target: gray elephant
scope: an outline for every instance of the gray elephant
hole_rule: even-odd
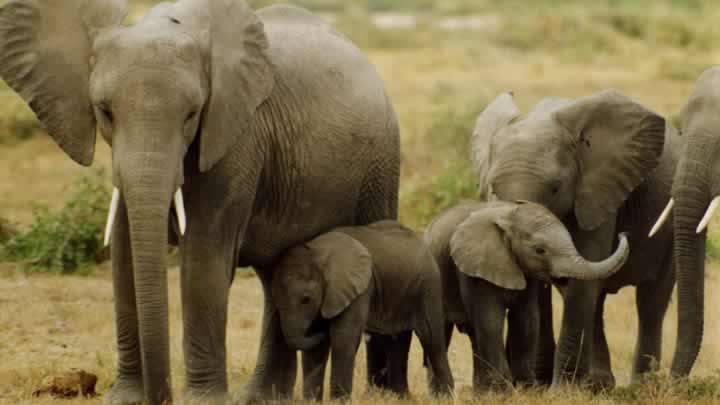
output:
[[[295,355],[283,340],[275,310],[269,301],[269,274],[264,270],[285,249],[337,226],[369,223],[396,217],[399,170],[399,137],[396,118],[378,74],[361,51],[322,20],[304,10],[288,6],[274,6],[254,12],[243,0],[184,0],[156,5],[134,26],[121,25],[127,6],[124,0],[10,0],[0,10],[0,76],[27,101],[54,140],[76,162],[88,166],[93,159],[96,127],[112,148],[112,180],[114,187],[108,226],[111,237],[118,356],[117,378],[106,399],[122,404],[144,400],[156,404],[171,400],[166,252],[167,239],[176,240],[180,248],[184,354],[188,395],[226,396],[226,338],[228,292],[236,266],[254,266],[266,293],[257,369],[238,399],[290,395],[295,377]]]
[[[478,118],[473,136],[473,158],[478,174],[482,199],[527,200],[539,203],[551,210],[567,227],[581,255],[590,260],[599,260],[608,256],[617,243],[616,232],[628,232],[633,251],[623,269],[607,279],[594,281],[569,280],[566,286],[560,288],[565,303],[557,351],[553,336],[550,290],[545,288],[540,291],[541,336],[537,362],[537,377],[543,383],[589,382],[595,386],[610,387],[614,385],[603,321],[603,309],[606,296],[628,285],[636,286],[636,301],[639,325],[633,370],[633,381],[637,381],[660,358],[662,324],[675,279],[672,263],[672,227],[666,227],[651,241],[646,236],[668,198],[681,140],[663,118],[615,90],[608,90],[575,100],[558,98],[545,98],[523,119],[510,93],[503,93],[485,109]]]
[[[447,322],[446,339],[449,346],[453,325],[470,336],[473,352],[473,387],[477,391],[511,382],[535,384],[535,362],[539,331],[538,292],[543,287],[541,281],[563,283],[568,279],[595,280],[605,278],[619,270],[629,256],[629,246],[625,235],[620,235],[620,244],[613,255],[601,262],[589,262],[578,253],[566,228],[550,211],[538,204],[527,202],[478,202],[466,201],[444,211],[427,228],[425,239],[441,270]],[[506,314],[508,323],[507,344],[502,341]]]
[[[401,395],[408,394],[407,365],[412,333],[416,333],[428,358],[434,378],[430,390],[435,394],[451,394],[453,386],[445,345],[443,303],[440,271],[422,239],[411,230],[394,221],[381,221],[369,225],[338,228],[291,249],[281,257],[273,268],[272,297],[279,314],[284,335],[291,348],[303,351],[304,395],[306,399],[322,399],[326,363],[330,352],[332,357],[330,389],[332,399],[350,396],[352,391],[355,356],[363,333],[368,333],[368,385],[388,388]],[[384,361],[377,361],[376,354],[381,354]]]
[[[676,377],[685,377],[689,375],[699,352],[703,336],[704,310],[704,281],[706,228],[720,202],[720,174],[717,161],[720,138],[716,132],[720,129],[717,116],[720,105],[720,67],[706,69],[698,79],[688,101],[680,113],[680,132],[686,139],[687,145],[679,161],[672,188],[672,198],[649,236],[654,236],[673,211],[672,221],[674,229],[674,254],[678,287],[678,337],[670,373]]]

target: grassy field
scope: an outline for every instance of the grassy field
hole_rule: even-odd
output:
[[[577,97],[613,86],[668,117],[673,117],[684,103],[699,72],[720,60],[713,45],[720,44],[720,32],[715,26],[720,10],[706,0],[624,0],[586,1],[396,0],[306,0],[297,2],[324,14],[365,50],[384,79],[400,120],[402,136],[401,220],[420,230],[439,208],[473,194],[474,183],[467,161],[467,139],[477,113],[501,91],[514,90],[518,105],[526,111],[545,96]],[[103,393],[112,384],[115,358],[111,285],[108,264],[100,264],[87,276],[21,272],[15,263],[0,263],[0,403],[52,403],[51,399],[30,396],[45,378],[76,366],[99,375],[98,390]],[[63,206],[69,186],[88,171],[72,162],[40,130],[32,114],[14,94],[0,85],[0,216],[21,229],[34,221],[33,204],[43,204],[54,210]],[[720,404],[720,320],[711,316],[720,305],[720,296],[711,293],[720,286],[720,266],[710,259],[707,272],[705,340],[690,383],[671,387],[661,379],[641,388],[624,388],[596,396],[580,390],[552,392],[510,391],[476,398],[477,403],[683,403],[689,400]],[[262,294],[258,281],[250,275],[237,278],[232,288],[228,341],[228,366],[231,389],[237,390],[254,368]],[[620,386],[628,384],[637,326],[633,289],[627,288],[608,299],[605,319],[614,370]],[[170,269],[173,382],[179,396],[183,387],[178,271]],[[468,338],[456,334],[450,354],[459,401],[470,401],[471,357]],[[358,356],[355,398],[358,403],[398,402],[393,397],[366,391],[364,381],[364,353]],[[411,387],[417,403],[427,399],[418,343],[414,344],[411,359]],[[662,370],[667,371],[675,345],[676,311],[674,298],[666,318]],[[710,226],[710,254],[720,257],[720,225],[716,219]],[[99,141],[95,161],[96,166],[109,168],[109,148]],[[384,29],[370,23],[378,18],[379,11],[392,22]],[[62,401],[62,403],[99,404],[99,399]],[[147,6],[144,2],[132,2],[134,16]],[[556,314],[561,313],[561,300],[556,296]],[[273,1],[250,1],[258,7]]]

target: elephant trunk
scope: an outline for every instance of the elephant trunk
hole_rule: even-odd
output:
[[[298,350],[304,351],[311,350],[326,339],[326,335],[322,333],[316,333],[309,335],[287,336],[285,337],[289,347],[293,349]]]
[[[144,385],[147,400],[153,405],[171,401],[171,392],[169,348],[168,295],[166,264],[166,253],[168,237],[168,217],[174,190],[177,186],[174,171],[168,169],[169,158],[166,153],[141,153],[142,161],[119,167],[122,181],[120,188],[127,207],[134,276],[136,303],[138,311],[138,324]]]
[[[626,233],[619,234],[619,244],[615,252],[609,257],[603,261],[597,262],[588,261],[580,255],[572,243],[570,253],[552,262],[551,276],[554,278],[570,278],[582,280],[597,280],[607,278],[619,270],[625,263],[629,255],[630,251]]]
[[[704,310],[704,268],[706,231],[698,233],[697,228],[713,194],[709,182],[710,178],[705,174],[709,165],[708,157],[699,159],[692,155],[693,144],[688,144],[688,159],[679,166],[673,189],[673,195],[676,200],[674,214],[674,258],[677,274],[678,302],[678,330],[676,347],[671,368],[671,375],[678,377],[686,377],[690,372],[699,352],[703,336]],[[707,154],[706,148],[697,148],[698,156]]]

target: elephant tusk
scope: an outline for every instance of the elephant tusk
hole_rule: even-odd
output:
[[[178,188],[174,196],[174,200],[175,210],[176,210],[179,229],[180,234],[184,235],[186,227],[186,215],[184,206],[184,202],[181,188]]]
[[[104,238],[104,246],[108,246],[110,241],[111,234],[114,222],[117,212],[119,202],[120,192],[118,188],[114,186],[113,190],[109,209]]]
[[[674,200],[672,197],[663,211],[657,221],[652,228],[648,236],[651,239],[659,230],[667,220],[671,212],[674,205]]]
[[[699,224],[696,230],[696,233],[700,233],[705,230],[716,209],[717,209],[720,204],[720,196],[716,196],[711,202],[708,207],[706,212]]]

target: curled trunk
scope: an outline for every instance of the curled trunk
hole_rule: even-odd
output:
[[[326,339],[326,335],[321,333],[317,333],[310,335],[290,336],[286,336],[286,340],[290,348],[297,350],[305,351],[313,349],[316,346],[321,343]]]
[[[630,250],[626,233],[619,234],[619,244],[615,252],[609,257],[603,261],[597,262],[588,261],[579,254],[573,245],[571,254],[558,259],[553,262],[551,276],[555,278],[571,278],[581,280],[597,280],[609,277],[620,269],[625,263],[629,255]]]

